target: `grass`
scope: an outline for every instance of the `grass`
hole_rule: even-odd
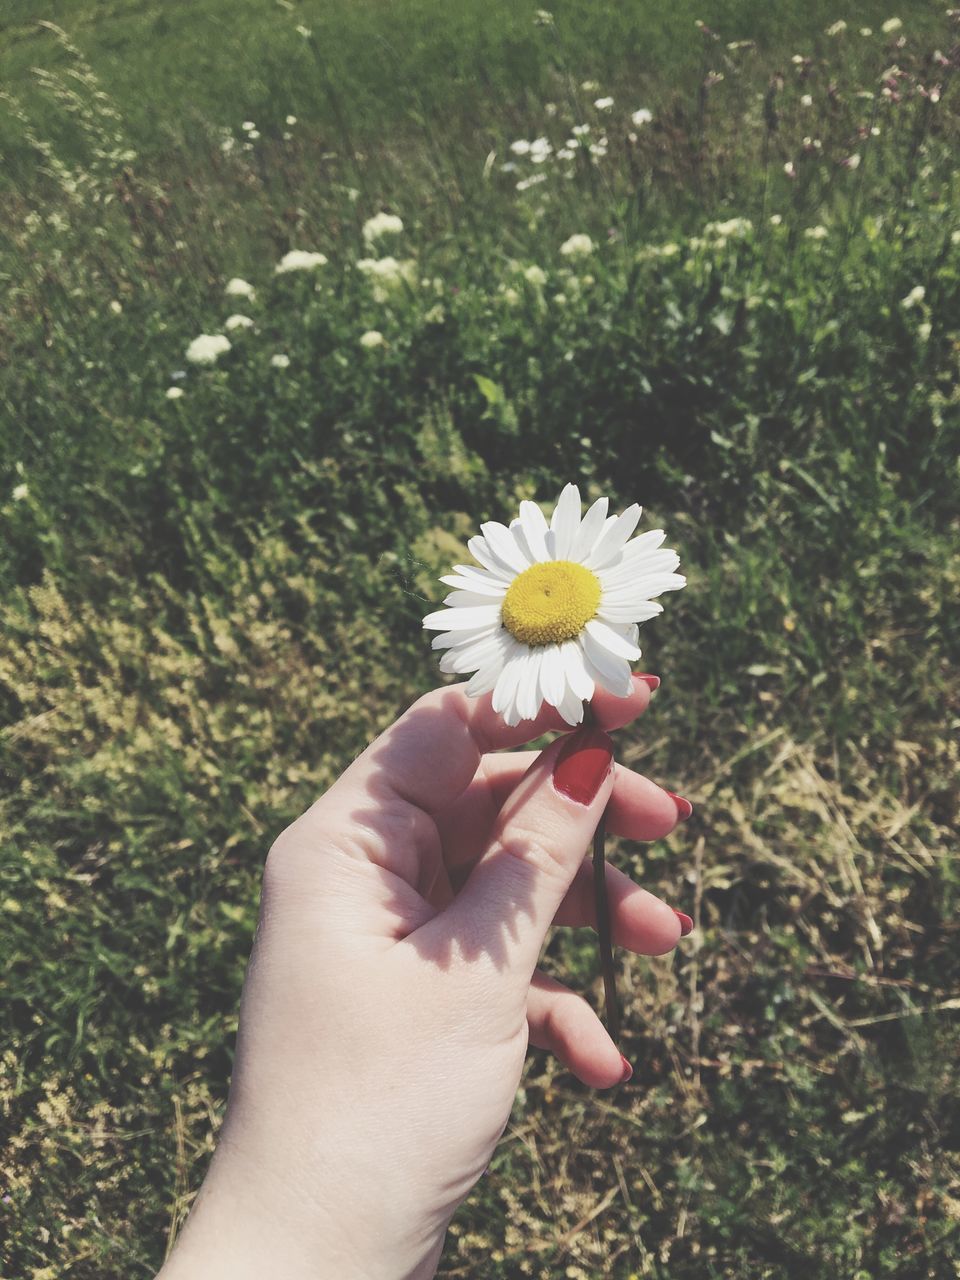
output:
[[[695,818],[667,841],[614,856],[698,923],[696,935],[666,960],[618,959],[633,1083],[614,1098],[593,1094],[535,1052],[495,1165],[453,1222],[441,1276],[931,1277],[950,1275],[960,1233],[957,1056],[958,425],[956,375],[960,336],[955,26],[923,5],[901,7],[902,32],[880,33],[887,9],[675,7],[654,24],[646,6],[568,5],[549,29],[508,5],[267,9],[205,0],[181,23],[177,4],[49,7],[68,40],[8,4],[0,31],[5,92],[0,391],[0,735],[3,940],[3,1280],[150,1275],[187,1212],[221,1115],[265,848],[371,736],[438,676],[418,623],[464,537],[527,494],[549,499],[566,479],[644,506],[679,550],[691,585],[644,634],[645,664],[665,679],[645,724],[621,737],[621,757],[695,802]],[[396,284],[377,286],[357,270],[363,220],[384,206],[403,215],[405,232],[375,250],[414,264]],[[564,931],[549,941],[544,964],[598,1001],[595,939]],[[607,145],[538,167],[508,151],[515,138],[564,139],[583,122]],[[213,368],[189,366],[185,347],[237,311],[255,320]],[[288,248],[321,250],[330,261],[314,273],[273,274]],[[572,260],[559,247],[575,231],[593,236],[595,252]],[[257,287],[252,302],[223,295],[236,274]],[[364,330],[382,331],[385,346],[362,349]]]

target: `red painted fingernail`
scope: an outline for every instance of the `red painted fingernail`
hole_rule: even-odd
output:
[[[634,673],[636,678],[645,682],[648,686],[651,692],[655,692],[659,687],[661,683],[660,677],[656,675],[639,673]]]
[[[687,936],[692,930],[694,926],[693,921],[688,915],[674,908],[674,912],[680,921],[682,937]]]
[[[693,811],[693,806],[686,798],[668,791],[667,793],[674,800],[681,821],[688,819],[691,815]]]
[[[630,1080],[633,1074],[633,1068],[626,1058],[622,1054],[620,1055],[623,1068],[620,1083],[625,1083]]]
[[[553,769],[553,783],[557,790],[581,805],[589,805],[594,799],[611,769],[613,756],[612,742],[606,733],[595,726],[584,726],[570,735],[557,756]]]

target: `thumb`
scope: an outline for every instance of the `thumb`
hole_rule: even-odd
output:
[[[546,934],[581,864],[613,788],[613,745],[608,735],[595,726],[585,726],[555,742],[540,754],[502,807],[489,844],[453,903],[430,924],[443,929],[465,959],[485,953],[499,969],[508,969],[530,981]]]

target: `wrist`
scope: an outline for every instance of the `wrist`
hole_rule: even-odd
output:
[[[345,1199],[332,1198],[319,1204],[314,1194],[299,1196],[294,1189],[281,1186],[262,1168],[240,1172],[219,1148],[173,1251],[156,1280],[261,1280],[266,1275],[282,1275],[285,1280],[433,1280],[442,1250],[446,1226],[427,1234],[409,1230],[411,1223],[386,1207],[376,1223]]]

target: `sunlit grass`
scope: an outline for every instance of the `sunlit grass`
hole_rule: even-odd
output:
[[[683,4],[653,29],[647,10],[587,4],[557,9],[555,30],[513,7],[358,6],[270,10],[207,2],[184,23],[176,5],[120,7],[109,22],[52,5],[76,46],[11,7],[0,49],[7,70],[0,136],[8,147],[0,268],[8,292],[0,355],[0,736],[4,1016],[2,1197],[11,1221],[4,1274],[42,1279],[151,1275],[198,1185],[225,1099],[240,982],[254,927],[260,870],[270,840],[400,708],[437,679],[419,620],[464,537],[526,496],[553,497],[564,480],[646,506],[643,528],[665,523],[690,585],[643,637],[645,666],[665,680],[647,719],[619,742],[620,757],[693,800],[695,817],[666,842],[614,855],[699,926],[671,959],[620,959],[633,1083],[615,1098],[592,1094],[536,1053],[494,1167],[453,1224],[443,1276],[941,1276],[956,1251],[960,1176],[949,1138],[957,1109],[956,787],[958,726],[960,223],[957,213],[956,27],[927,11],[884,34],[887,7],[857,8],[845,33],[825,34],[843,8],[741,8],[714,37]],[[598,997],[595,940],[566,932],[549,942],[545,964]],[[58,79],[25,89],[32,62],[58,66]],[[195,76],[204,57],[250,74]]]

